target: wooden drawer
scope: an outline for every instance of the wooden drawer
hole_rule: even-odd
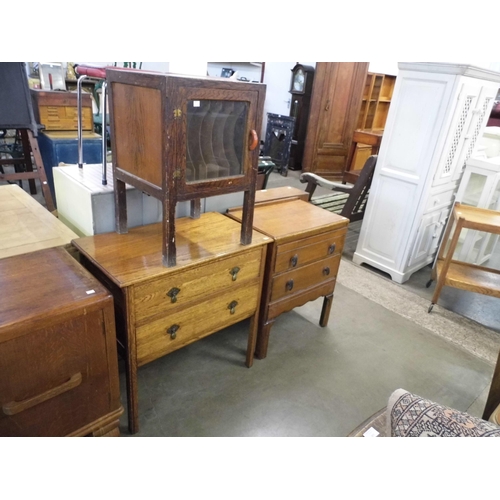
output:
[[[110,372],[102,309],[73,317],[73,318],[10,340],[0,344],[0,436],[65,436],[104,416],[119,407],[110,398],[113,383],[109,377],[117,377],[118,373]],[[112,303],[110,297],[108,305],[111,314]]]
[[[151,321],[136,329],[136,338],[138,366],[160,357],[219,330],[249,317],[255,313],[260,293],[260,280],[254,280],[253,282],[244,284],[233,290],[214,296],[205,301],[178,311],[173,311],[155,321]],[[233,301],[237,303],[232,314],[230,305]]]
[[[259,276],[262,255],[266,247],[261,247],[212,263],[193,268],[189,270],[176,273],[134,286],[135,317],[139,325],[146,319],[172,311],[179,306],[186,305],[195,300],[201,300],[205,297],[212,297],[217,294],[224,293],[239,286],[243,282],[255,279]],[[233,273],[237,270],[233,281]]]
[[[343,229],[322,234],[281,245],[278,245],[276,262],[274,272],[279,273],[303,266],[331,255],[339,255],[342,251],[347,230]]]
[[[42,123],[47,131],[54,130],[77,130],[78,120],[77,107],[61,106],[39,106],[40,119],[40,123]],[[93,130],[93,121],[92,108],[82,108],[82,130]]]
[[[341,255],[337,254],[327,258],[277,276],[273,278],[271,296],[270,302],[273,302],[287,296],[292,296],[296,293],[324,282],[334,279],[337,275],[338,269],[340,263]]]

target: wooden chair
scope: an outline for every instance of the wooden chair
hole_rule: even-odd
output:
[[[366,161],[355,183],[350,186],[345,184],[329,181],[313,173],[303,173],[300,177],[300,182],[307,183],[306,192],[309,193],[309,202],[345,217],[349,218],[350,222],[361,220],[363,217],[368,195],[376,164],[377,159],[377,155],[372,155]],[[338,192],[338,194],[319,197],[313,200],[311,200],[317,186],[334,191]]]

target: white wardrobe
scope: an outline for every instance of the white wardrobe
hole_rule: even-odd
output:
[[[402,284],[415,272],[433,261],[462,176],[466,161],[470,158],[485,127],[496,95],[500,86],[500,73],[472,66],[447,63],[399,63],[399,71],[358,242],[353,261],[358,264],[366,263],[389,274],[394,281]]]

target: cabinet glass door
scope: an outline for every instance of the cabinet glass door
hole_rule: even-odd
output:
[[[194,183],[205,180],[239,176],[244,174],[246,134],[249,111],[249,102],[200,99],[189,99],[187,103],[186,171],[185,176],[186,183]]]

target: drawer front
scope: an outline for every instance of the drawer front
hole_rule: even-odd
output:
[[[278,246],[275,268],[275,273],[279,273],[297,268],[327,257],[341,254],[344,244],[346,234],[346,230],[340,230],[307,238],[294,242]]]
[[[180,348],[208,335],[249,317],[256,313],[261,284],[260,280],[254,280],[235,289],[220,295],[215,295],[210,299],[190,307],[185,308],[177,312],[173,311],[163,317],[139,327],[136,330],[137,357],[139,366]]]
[[[220,261],[170,275],[135,286],[134,293],[135,316],[137,322],[172,311],[179,306],[185,305],[194,300],[200,300],[220,294],[238,287],[242,282],[253,280],[259,276],[262,256],[264,246]]]
[[[335,278],[337,274],[341,257],[339,254],[302,267],[298,269],[281,274],[273,278],[271,297],[270,301],[273,302],[287,296],[291,296],[306,289]]]
[[[51,327],[45,328],[0,344],[0,436],[65,436],[97,420],[116,408],[111,408],[109,367],[107,361],[106,340],[103,332],[104,324],[102,311],[94,311]]]

